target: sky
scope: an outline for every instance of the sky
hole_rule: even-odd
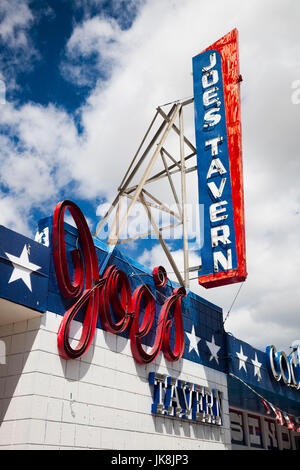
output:
[[[300,4],[294,0],[254,0],[243,2],[232,0],[209,2],[198,0],[1,0],[0,13],[0,154],[0,224],[26,235],[34,236],[38,220],[51,215],[57,202],[69,198],[81,207],[93,232],[103,212],[116,195],[118,186],[158,106],[193,94],[192,57],[234,28],[239,30],[240,64],[242,76],[241,93],[247,263],[248,277],[246,283],[206,290],[192,280],[191,290],[224,309],[225,330],[263,350],[269,343],[288,352],[292,342],[300,338],[300,220],[299,149],[300,85],[299,24]],[[142,240],[126,246],[126,253],[149,267],[164,265],[169,273],[170,268],[158,243],[153,240]],[[168,244],[181,270],[183,265],[180,240]],[[194,143],[193,112],[187,112],[185,124],[186,134]],[[188,199],[193,206],[197,203],[197,186],[191,181],[188,185]],[[166,185],[162,184],[159,189],[164,203],[170,203]],[[196,252],[191,249],[190,260],[193,266],[199,259]]]

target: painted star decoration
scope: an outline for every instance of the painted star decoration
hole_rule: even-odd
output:
[[[29,290],[32,291],[31,278],[30,276],[32,272],[38,271],[41,267],[29,261],[29,257],[28,250],[25,244],[21,254],[19,257],[8,253],[5,253],[8,258],[11,262],[14,268],[8,283],[11,283],[19,279],[23,281]]]
[[[198,344],[200,342],[200,338],[196,336],[195,331],[194,325],[193,325],[191,333],[185,332],[189,340],[189,352],[193,351],[194,349],[199,357]]]
[[[243,368],[247,374],[246,363],[246,361],[248,357],[244,355],[243,351],[242,346],[240,346],[240,350],[239,354],[238,351],[236,354],[239,360],[239,369],[240,371],[242,367]]]
[[[214,359],[216,360],[217,364],[219,364],[218,356],[218,352],[221,348],[221,347],[216,345],[214,337],[214,335],[212,335],[212,339],[211,342],[207,341],[206,342],[207,346],[209,349],[211,354],[210,359],[210,361]]]
[[[260,369],[262,365],[263,364],[259,362],[257,357],[257,353],[255,353],[255,359],[251,361],[254,366],[254,376],[258,375],[257,376],[257,381],[261,381],[261,373]]]

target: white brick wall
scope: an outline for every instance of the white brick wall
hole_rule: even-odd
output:
[[[6,343],[6,364],[0,365],[0,449],[70,449],[172,449],[179,450],[202,449],[221,449],[230,448],[230,432],[226,375],[184,359],[174,364],[166,363],[161,354],[155,363],[148,366],[138,365],[132,357],[129,340],[97,329],[92,348],[83,358],[72,361],[66,361],[60,358],[57,351],[57,333],[62,317],[49,312],[41,318],[26,321],[0,327],[0,339]],[[223,403],[224,423],[222,427],[199,424],[152,416],[150,411],[152,402],[151,391],[147,377],[152,370],[199,384],[217,388],[223,392]],[[80,333],[80,324],[74,322],[73,333],[75,342]]]

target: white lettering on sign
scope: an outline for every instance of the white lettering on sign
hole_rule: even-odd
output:
[[[221,265],[224,270],[228,270],[232,269],[232,253],[231,249],[227,249],[227,258],[221,251],[215,252],[213,252],[214,266],[214,271],[218,273],[219,268],[219,264]]]
[[[152,414],[162,415],[210,424],[222,425],[221,392],[215,389],[209,387],[191,383],[186,381],[153,372],[149,376],[149,382],[154,388],[154,401],[152,407]]]
[[[202,69],[203,72],[206,72],[212,69],[216,64],[216,55],[215,53],[211,53],[210,56],[210,64]]]
[[[226,173],[226,170],[223,165],[220,159],[219,158],[215,158],[217,159],[212,160],[207,175],[207,179],[211,178],[212,175],[216,173],[222,175]]]
[[[204,73],[202,77],[202,85],[204,89],[212,86],[219,82],[218,70],[214,69]]]
[[[242,413],[237,412],[233,411],[230,411],[230,415],[231,435],[232,441],[234,441],[239,444],[244,445],[245,441],[243,425],[243,417]]]
[[[217,69],[212,68],[216,66],[216,53],[212,53],[210,56],[210,62],[208,66],[202,68],[202,86],[204,90],[203,99],[203,103],[206,108],[212,105],[217,105],[205,111],[204,120],[204,128],[212,127],[220,122],[222,116],[219,114],[220,108],[220,101],[217,93],[219,89],[215,86],[219,81],[219,75]]]
[[[223,178],[218,189],[215,183],[216,182],[210,182],[209,181],[208,186],[211,192],[215,199],[221,198],[224,188],[226,182],[226,178]]]
[[[260,421],[259,417],[255,417],[251,415],[248,415],[248,419],[249,435],[250,446],[252,445],[256,446],[260,446],[262,445],[262,441],[260,425]]]
[[[266,435],[267,441],[267,445],[268,449],[277,449],[278,447],[278,442],[276,428],[275,422],[267,420],[265,420]]]
[[[205,142],[205,146],[211,146],[211,153],[212,157],[215,157],[219,152],[218,143],[222,143],[223,141],[222,137],[218,137],[216,138],[215,138]]]
[[[281,383],[284,385],[300,390],[300,346],[295,350],[287,357],[286,353],[282,351],[277,351],[274,345],[266,347],[267,367],[270,374],[276,381]]]
[[[218,87],[213,87],[208,90],[205,91],[203,95],[203,102],[205,106],[209,106],[211,105],[219,102],[218,93],[217,95]]]
[[[282,450],[287,449],[289,450],[296,449],[296,443],[295,439],[298,433],[290,429],[286,426],[282,426],[276,423],[276,419],[254,414],[240,409],[234,409],[230,408],[229,411],[230,420],[231,440],[233,445],[238,446],[242,446],[243,449],[257,448],[273,450],[277,449]],[[295,418],[295,422],[298,426],[299,418]]]
[[[210,208],[210,221],[212,222],[216,222],[221,221],[227,219],[228,215],[229,214],[221,215],[221,216],[219,215],[225,212],[226,212],[226,208],[225,208],[221,206],[229,204],[227,202],[227,201],[222,201],[211,205]]]
[[[230,239],[229,241],[230,230],[228,225],[222,225],[212,228],[211,231],[212,247],[214,247],[218,246],[219,241],[220,242],[224,245],[231,243]]]
[[[219,107],[214,107],[206,112],[204,118],[205,120],[204,127],[210,127],[214,126],[219,123],[221,119],[221,115],[215,113],[219,113],[220,109]]]

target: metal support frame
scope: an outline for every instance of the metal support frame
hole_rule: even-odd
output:
[[[94,234],[95,238],[107,222],[113,211],[115,210],[114,218],[108,238],[107,243],[110,247],[110,251],[117,245],[132,241],[142,237],[155,234],[159,241],[170,263],[180,285],[189,288],[189,274],[194,268],[189,268],[187,215],[186,210],[186,174],[195,170],[196,166],[186,169],[186,162],[196,155],[196,149],[184,134],[183,110],[185,106],[193,103],[193,98],[188,100],[175,102],[167,114],[158,106],[156,113],[141,142],[135,155],[119,186],[117,195],[110,207],[98,225]],[[135,203],[142,203],[152,227],[153,231],[131,237],[120,241],[120,236],[130,215]],[[182,224],[184,261],[184,275],[182,275],[162,235],[163,230],[177,227]],[[144,187],[163,178],[167,178],[171,192],[177,207],[178,213],[171,210],[157,197]],[[151,212],[151,207],[170,214],[178,220],[178,222],[167,226],[158,227]],[[164,145],[171,131],[175,132],[179,137],[179,150],[180,160],[175,159]],[[179,172],[181,176],[181,199],[178,195],[171,176]],[[143,152],[139,158],[143,147],[158,118],[163,119],[161,123]],[[128,198],[130,202],[125,214],[120,219],[120,210],[121,202],[124,197]],[[157,173],[150,175],[157,161],[162,161],[163,169]],[[142,169],[143,163],[145,168],[138,182],[132,186],[133,180],[138,171]],[[185,146],[189,147],[189,154],[185,156]],[[178,117],[179,125],[175,123]],[[152,150],[152,156],[148,157]]]

